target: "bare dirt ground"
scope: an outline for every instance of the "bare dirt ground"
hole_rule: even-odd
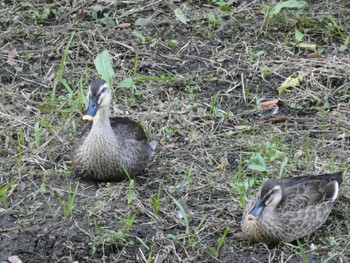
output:
[[[297,243],[273,245],[255,244],[231,240],[232,234],[238,229],[244,203],[268,177],[291,176],[323,173],[341,170],[346,174],[341,192],[349,195],[350,183],[347,175],[350,163],[350,57],[349,53],[350,29],[350,1],[311,1],[303,8],[285,9],[269,17],[263,10],[265,1],[46,1],[0,1],[0,262],[6,262],[10,256],[17,256],[25,262],[350,262],[349,202],[338,200],[329,218],[319,230]],[[112,115],[127,116],[142,123],[150,138],[159,142],[153,158],[146,170],[135,179],[134,186],[130,181],[97,184],[71,176],[71,148],[83,125],[81,118],[85,108],[87,88],[91,80],[98,77],[94,64],[95,56],[104,50],[110,51],[116,75],[115,84],[131,77],[135,87],[123,89],[115,85]],[[292,74],[302,77],[301,84],[279,92],[278,87]],[[262,100],[283,99],[283,104],[267,111],[261,108]],[[264,158],[266,171],[260,171],[253,165],[259,153]],[[121,29],[122,22],[132,24]],[[277,2],[269,1],[271,8]]]

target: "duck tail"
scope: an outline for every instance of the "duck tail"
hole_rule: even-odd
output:
[[[329,178],[334,181],[337,181],[340,187],[341,183],[342,185],[343,179],[343,172],[339,171],[340,172],[337,172],[329,174]]]

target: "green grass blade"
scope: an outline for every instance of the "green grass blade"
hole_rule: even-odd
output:
[[[189,223],[187,215],[184,208],[178,201],[178,200],[173,197],[172,198],[173,201],[180,210],[182,215],[183,216],[186,227],[186,234],[190,233],[189,232]]]
[[[58,72],[54,75],[56,75],[53,85],[52,89],[51,98],[53,100],[55,100],[56,92],[57,85],[60,79],[62,79],[64,68],[68,52],[73,38],[75,34],[75,32],[72,32],[70,37],[64,50],[61,61],[60,66]]]

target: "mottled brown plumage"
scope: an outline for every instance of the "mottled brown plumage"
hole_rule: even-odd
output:
[[[83,119],[93,120],[93,123],[83,130],[82,136],[75,144],[73,150],[73,163],[74,173],[83,178],[99,181],[116,181],[121,180],[127,177],[126,170],[129,176],[133,176],[141,172],[146,166],[149,161],[152,152],[152,148],[148,142],[143,128],[137,123],[127,118],[109,118],[109,114],[111,101],[111,91],[103,80],[94,80],[91,84],[89,94],[89,106],[86,114]]]
[[[250,201],[247,205],[243,214],[241,225],[241,232],[235,234],[233,239],[248,240],[253,242],[276,243],[283,241],[290,242],[294,240],[310,234],[320,227],[326,220],[330,213],[339,193],[339,187],[342,182],[342,172],[312,176],[292,177],[282,178],[278,180],[270,179],[265,182],[261,189]]]

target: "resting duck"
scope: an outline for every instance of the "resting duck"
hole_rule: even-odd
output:
[[[105,81],[99,79],[92,81],[89,91],[89,103],[86,115],[83,116],[83,120],[92,121],[92,126],[90,125],[83,132],[81,137],[76,143],[73,150],[73,166],[74,174],[84,178],[96,181],[119,181],[127,177],[136,175],[144,169],[149,161],[152,153],[152,148],[146,137],[144,130],[139,124],[127,118],[115,117],[117,118],[109,118],[112,97],[111,92]]]
[[[272,179],[268,179],[263,185],[261,189],[250,201],[246,206],[241,224],[241,232],[235,234],[233,239],[248,240],[253,242],[276,243],[283,241],[290,242],[296,239],[301,238],[310,234],[320,227],[326,220],[330,213],[339,193],[339,187],[342,182],[342,172],[312,176],[292,177],[283,178],[278,180]]]

